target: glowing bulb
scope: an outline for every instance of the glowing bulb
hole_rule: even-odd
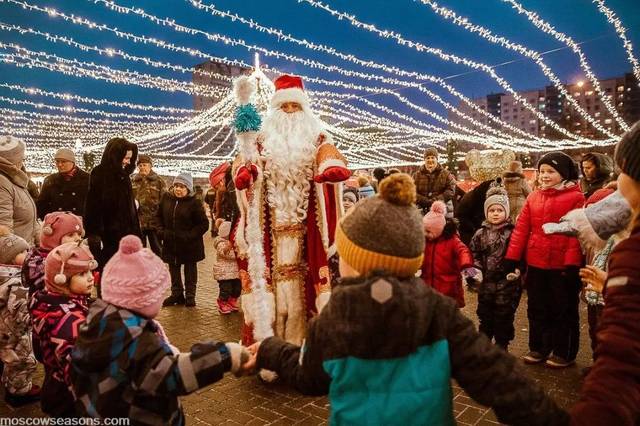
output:
[[[581,88],[584,86],[584,81],[578,81],[577,86]]]

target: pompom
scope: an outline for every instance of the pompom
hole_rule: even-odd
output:
[[[141,242],[140,238],[134,235],[127,235],[121,239],[119,246],[120,251],[125,254],[131,254],[135,253],[139,251],[143,248],[142,242]]]
[[[436,201],[432,203],[430,210],[430,212],[441,215],[445,215],[447,212],[447,207],[445,203],[441,201]]]
[[[490,196],[497,195],[508,197],[508,193],[507,192],[503,187],[499,186],[493,186],[495,187],[490,187],[486,193],[486,198],[489,198]]]
[[[256,89],[255,85],[248,76],[241,76],[234,81],[234,93],[236,97],[237,102],[241,105],[248,104],[252,95]]]
[[[0,225],[0,237],[2,237],[7,236],[12,234],[11,229],[4,225]]]
[[[245,104],[237,107],[235,113],[234,122],[234,126],[237,133],[240,133],[252,131],[259,131],[261,124],[261,118],[257,110],[253,104]]]
[[[408,206],[416,202],[416,188],[412,178],[408,174],[402,173],[396,173],[386,178],[381,182],[379,191],[380,195],[385,201],[402,206]]]

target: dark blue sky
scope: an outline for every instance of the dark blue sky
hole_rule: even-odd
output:
[[[218,0],[216,6],[280,29],[297,37],[332,46],[344,52],[357,54],[360,58],[445,77],[467,72],[469,68],[444,62],[430,55],[418,52],[354,27],[304,3],[294,0],[260,1]],[[521,58],[518,54],[491,44],[441,18],[419,2],[408,0],[387,1],[379,0],[331,0],[330,4],[333,8],[355,14],[360,20],[375,24],[378,28],[396,31],[410,39],[488,64],[495,64]],[[578,41],[592,40],[582,46],[595,73],[601,78],[620,75],[631,70],[621,43],[612,27],[589,0],[522,0],[523,5]],[[1,81],[93,97],[140,103],[182,107],[192,107],[192,101],[189,95],[107,83],[90,79],[70,77],[47,71],[20,69],[3,63],[0,67]],[[314,52],[250,29],[239,23],[209,15],[183,0],[159,2],[151,0],[137,1],[117,0],[119,5],[140,7],[159,17],[170,17],[180,24],[243,39],[250,43],[348,68],[371,72],[322,53]],[[118,14],[99,4],[84,0],[26,0],[35,5],[51,7],[68,14],[75,14],[131,33],[155,37],[175,44],[197,48],[211,54],[251,62],[253,54],[245,49],[208,41],[204,37],[187,35],[156,25],[136,16]],[[199,62],[189,55],[167,51],[150,45],[138,44],[50,17],[39,12],[28,12],[18,6],[2,2],[0,6],[0,21],[68,36],[85,44],[123,49],[130,53],[191,67]],[[544,34],[500,0],[444,0],[441,4],[503,36],[541,52],[563,46],[552,37]],[[14,42],[32,50],[44,51],[62,56],[189,81],[189,75],[162,70],[123,60],[80,51],[62,44],[55,44],[34,36],[22,36],[12,32],[0,31],[0,41]],[[549,83],[537,67],[527,59],[495,69],[518,90],[541,87]],[[606,4],[620,16],[634,45],[640,45],[640,0],[609,0]],[[473,72],[448,80],[467,96],[476,97],[500,90],[498,86],[481,72]],[[577,57],[567,49],[544,56],[546,61],[563,81],[571,82],[581,78]],[[264,62],[289,72],[343,80],[347,77],[327,73],[273,58],[262,58]],[[402,94],[425,106],[441,110],[412,90],[402,89]],[[375,96],[370,99],[401,109],[394,101],[385,96]],[[0,88],[0,96],[25,96]],[[33,97],[47,103],[61,104],[51,99]],[[378,85],[360,80],[351,80],[357,84]],[[308,84],[310,88],[326,90],[323,86]]]

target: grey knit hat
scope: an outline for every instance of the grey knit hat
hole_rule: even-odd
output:
[[[640,181],[640,120],[634,124],[632,128],[624,134],[618,143],[615,150],[615,161],[621,171],[629,176],[636,181]]]
[[[14,234],[5,226],[0,226],[0,264],[11,264],[16,256],[22,252],[29,250],[30,247],[26,240]]]
[[[20,139],[12,136],[0,136],[0,157],[4,158],[8,161],[14,165],[18,165],[24,160],[25,156],[25,152],[26,146],[24,142]]]
[[[508,218],[510,214],[510,207],[508,195],[507,191],[502,187],[498,186],[494,186],[489,189],[486,194],[486,199],[484,204],[484,208],[485,218],[487,217],[488,209],[493,205],[499,205],[503,207],[506,213],[506,217]]]
[[[357,204],[355,208],[341,220],[336,229],[336,245],[338,253],[343,260],[363,276],[379,268],[399,277],[413,276],[421,266],[425,242],[422,226],[422,217],[415,205],[416,191],[412,178],[405,173],[398,173],[386,178],[381,182],[379,196],[367,198]]]
[[[179,175],[175,177],[173,181],[173,186],[174,184],[179,183],[187,187],[190,195],[194,192],[193,183],[193,179],[190,173],[180,173]]]
[[[72,150],[71,150],[67,148],[59,148],[54,156],[55,161],[56,160],[63,160],[68,161],[74,163],[76,162],[75,155]]]

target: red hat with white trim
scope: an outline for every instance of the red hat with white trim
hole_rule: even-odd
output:
[[[271,107],[275,109],[280,107],[281,104],[287,102],[294,102],[300,104],[305,109],[309,109],[310,102],[308,97],[304,90],[302,79],[298,76],[282,75],[274,81],[275,89],[276,90],[271,101]]]

